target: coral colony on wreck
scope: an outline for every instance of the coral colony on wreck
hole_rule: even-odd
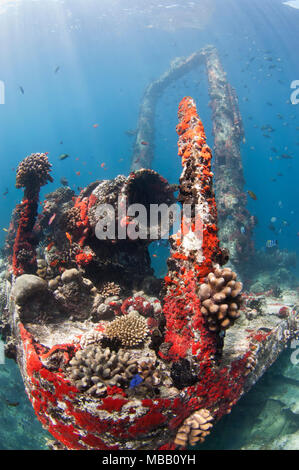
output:
[[[296,308],[296,292],[290,291],[278,301],[273,292],[262,295],[243,291],[242,270],[255,254],[251,236],[255,221],[246,208],[240,146],[244,134],[236,94],[228,83],[215,48],[207,47],[188,58],[173,62],[169,72],[147,89],[140,114],[131,172],[128,176],[119,175],[113,179],[92,182],[77,195],[66,185],[46,195],[42,210],[38,215],[39,189],[52,180],[48,154],[38,153],[27,156],[17,167],[16,186],[24,191],[23,199],[13,212],[5,244],[6,278],[0,286],[4,298],[2,328],[6,341],[6,354],[17,361],[28,396],[38,419],[55,440],[50,444],[53,449],[92,450],[169,450],[182,449],[204,442],[214,426],[255,383],[299,330],[299,317]],[[150,167],[152,146],[141,144],[151,141],[153,120],[144,127],[144,114],[153,116],[155,96],[177,73],[201,61],[205,61],[212,105],[215,146],[215,177],[211,169],[212,152],[206,142],[205,132],[193,99],[187,96],[180,101],[178,112],[178,154],[183,168],[178,185],[172,185]],[[154,275],[149,252],[149,244],[169,233],[170,226],[172,230],[166,276],[162,280]],[[177,200],[184,209],[177,220],[174,209]],[[218,196],[216,201],[213,185],[215,179]],[[149,209],[154,207],[156,211],[154,219]],[[134,217],[138,206],[142,215]],[[221,239],[226,240],[226,248],[221,247]],[[107,463],[120,463],[112,457]],[[257,313],[263,311],[262,324]],[[135,153],[142,149],[141,158]]]

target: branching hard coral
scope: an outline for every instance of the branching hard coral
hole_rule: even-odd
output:
[[[147,325],[147,321],[136,312],[134,311],[129,314],[116,319],[107,325],[105,332],[106,336],[111,339],[116,338],[120,340],[123,347],[132,347],[137,346],[142,343],[145,339],[149,332]]]
[[[190,417],[185,420],[183,424],[179,429],[176,436],[174,443],[175,445],[183,447],[187,447],[189,445],[194,446],[198,442],[202,443],[207,435],[210,434],[210,429],[213,425],[212,424],[213,418],[208,409],[201,409],[201,410],[194,412]]]
[[[119,296],[122,290],[120,286],[116,283],[107,281],[109,282],[104,283],[100,288],[100,293],[103,297],[107,298],[105,297]]]
[[[215,331],[226,330],[229,326],[233,325],[234,321],[240,316],[239,310],[242,302],[240,294],[243,286],[242,283],[237,281],[237,275],[229,268],[222,269],[218,266],[213,270],[215,271],[209,273],[203,284],[201,284],[198,290],[198,294],[201,300],[201,311],[207,320],[209,331]]]
[[[129,382],[136,373],[139,368],[135,359],[130,359],[130,353],[123,350],[116,352],[110,350],[109,348],[103,349],[99,346],[93,344],[81,350],[77,351],[74,357],[70,362],[69,373],[71,380],[80,391],[85,391],[89,394],[100,397],[105,394],[108,386],[120,386],[124,387],[128,386]]]
[[[50,170],[52,165],[49,163],[48,158],[46,153],[36,153],[28,156],[20,162],[17,168],[16,183],[16,188],[26,187],[35,187],[33,188],[44,186],[48,181],[52,182],[53,180],[50,174]]]

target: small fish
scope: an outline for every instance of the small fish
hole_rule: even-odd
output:
[[[293,157],[285,153],[284,152],[281,156],[282,159],[292,159]]]
[[[55,74],[58,74],[56,73],[60,70],[60,66],[57,66],[54,71]]]
[[[99,124],[95,123],[94,125],[93,123],[93,128],[98,128],[99,126]]]
[[[257,200],[257,196],[256,195],[253,191],[249,190],[247,192],[250,197],[254,200]]]
[[[80,174],[80,171],[77,171],[76,174],[78,176],[80,176],[81,172]]]
[[[49,220],[48,225],[51,225],[54,220],[56,216],[56,213],[54,213]]]
[[[19,402],[10,402],[9,400],[5,400],[5,401],[7,405],[7,406],[16,407],[19,405]]]
[[[141,143],[141,144],[145,146],[149,145],[150,144],[146,141],[142,140]]]
[[[136,135],[137,131],[138,130],[129,130],[125,131],[125,134],[128,136],[132,136]]]
[[[278,246],[278,240],[267,240],[266,243],[266,247],[270,249]]]
[[[105,167],[105,162],[102,162],[100,166],[103,168]]]
[[[54,245],[54,241],[50,242],[46,248],[47,252],[48,250],[49,252]]]
[[[61,146],[63,143],[62,139],[59,143]]]
[[[129,386],[129,388],[133,388],[137,386],[141,383],[142,383],[143,379],[139,374],[136,374],[131,380]]]
[[[19,89],[24,96],[24,88],[21,86],[19,86]]]
[[[5,191],[3,194],[3,196],[6,196],[7,195],[9,191],[7,187]]]
[[[67,154],[62,154],[59,156],[59,160],[66,160],[64,159],[69,158],[69,155]]]
[[[244,234],[246,233],[246,230],[244,226],[241,226],[240,231],[243,235]]]
[[[3,231],[8,232],[8,229],[4,228],[3,227]]]
[[[63,186],[67,186],[68,184],[68,180],[64,177],[63,176],[60,180],[60,182]]]
[[[67,232],[65,232],[66,236],[70,243],[71,245],[72,243],[72,236]]]

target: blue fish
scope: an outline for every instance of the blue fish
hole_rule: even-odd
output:
[[[266,245],[267,248],[273,248],[278,246],[278,240],[267,240]]]
[[[129,388],[133,388],[139,385],[143,380],[143,378],[138,374],[137,374],[131,379],[130,383]]]

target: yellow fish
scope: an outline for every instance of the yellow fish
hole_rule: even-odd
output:
[[[247,192],[249,195],[253,200],[257,200],[257,198],[256,194],[252,191],[248,190]]]
[[[65,232],[66,236],[68,239],[70,243],[71,245],[72,243],[72,236],[67,232]]]

